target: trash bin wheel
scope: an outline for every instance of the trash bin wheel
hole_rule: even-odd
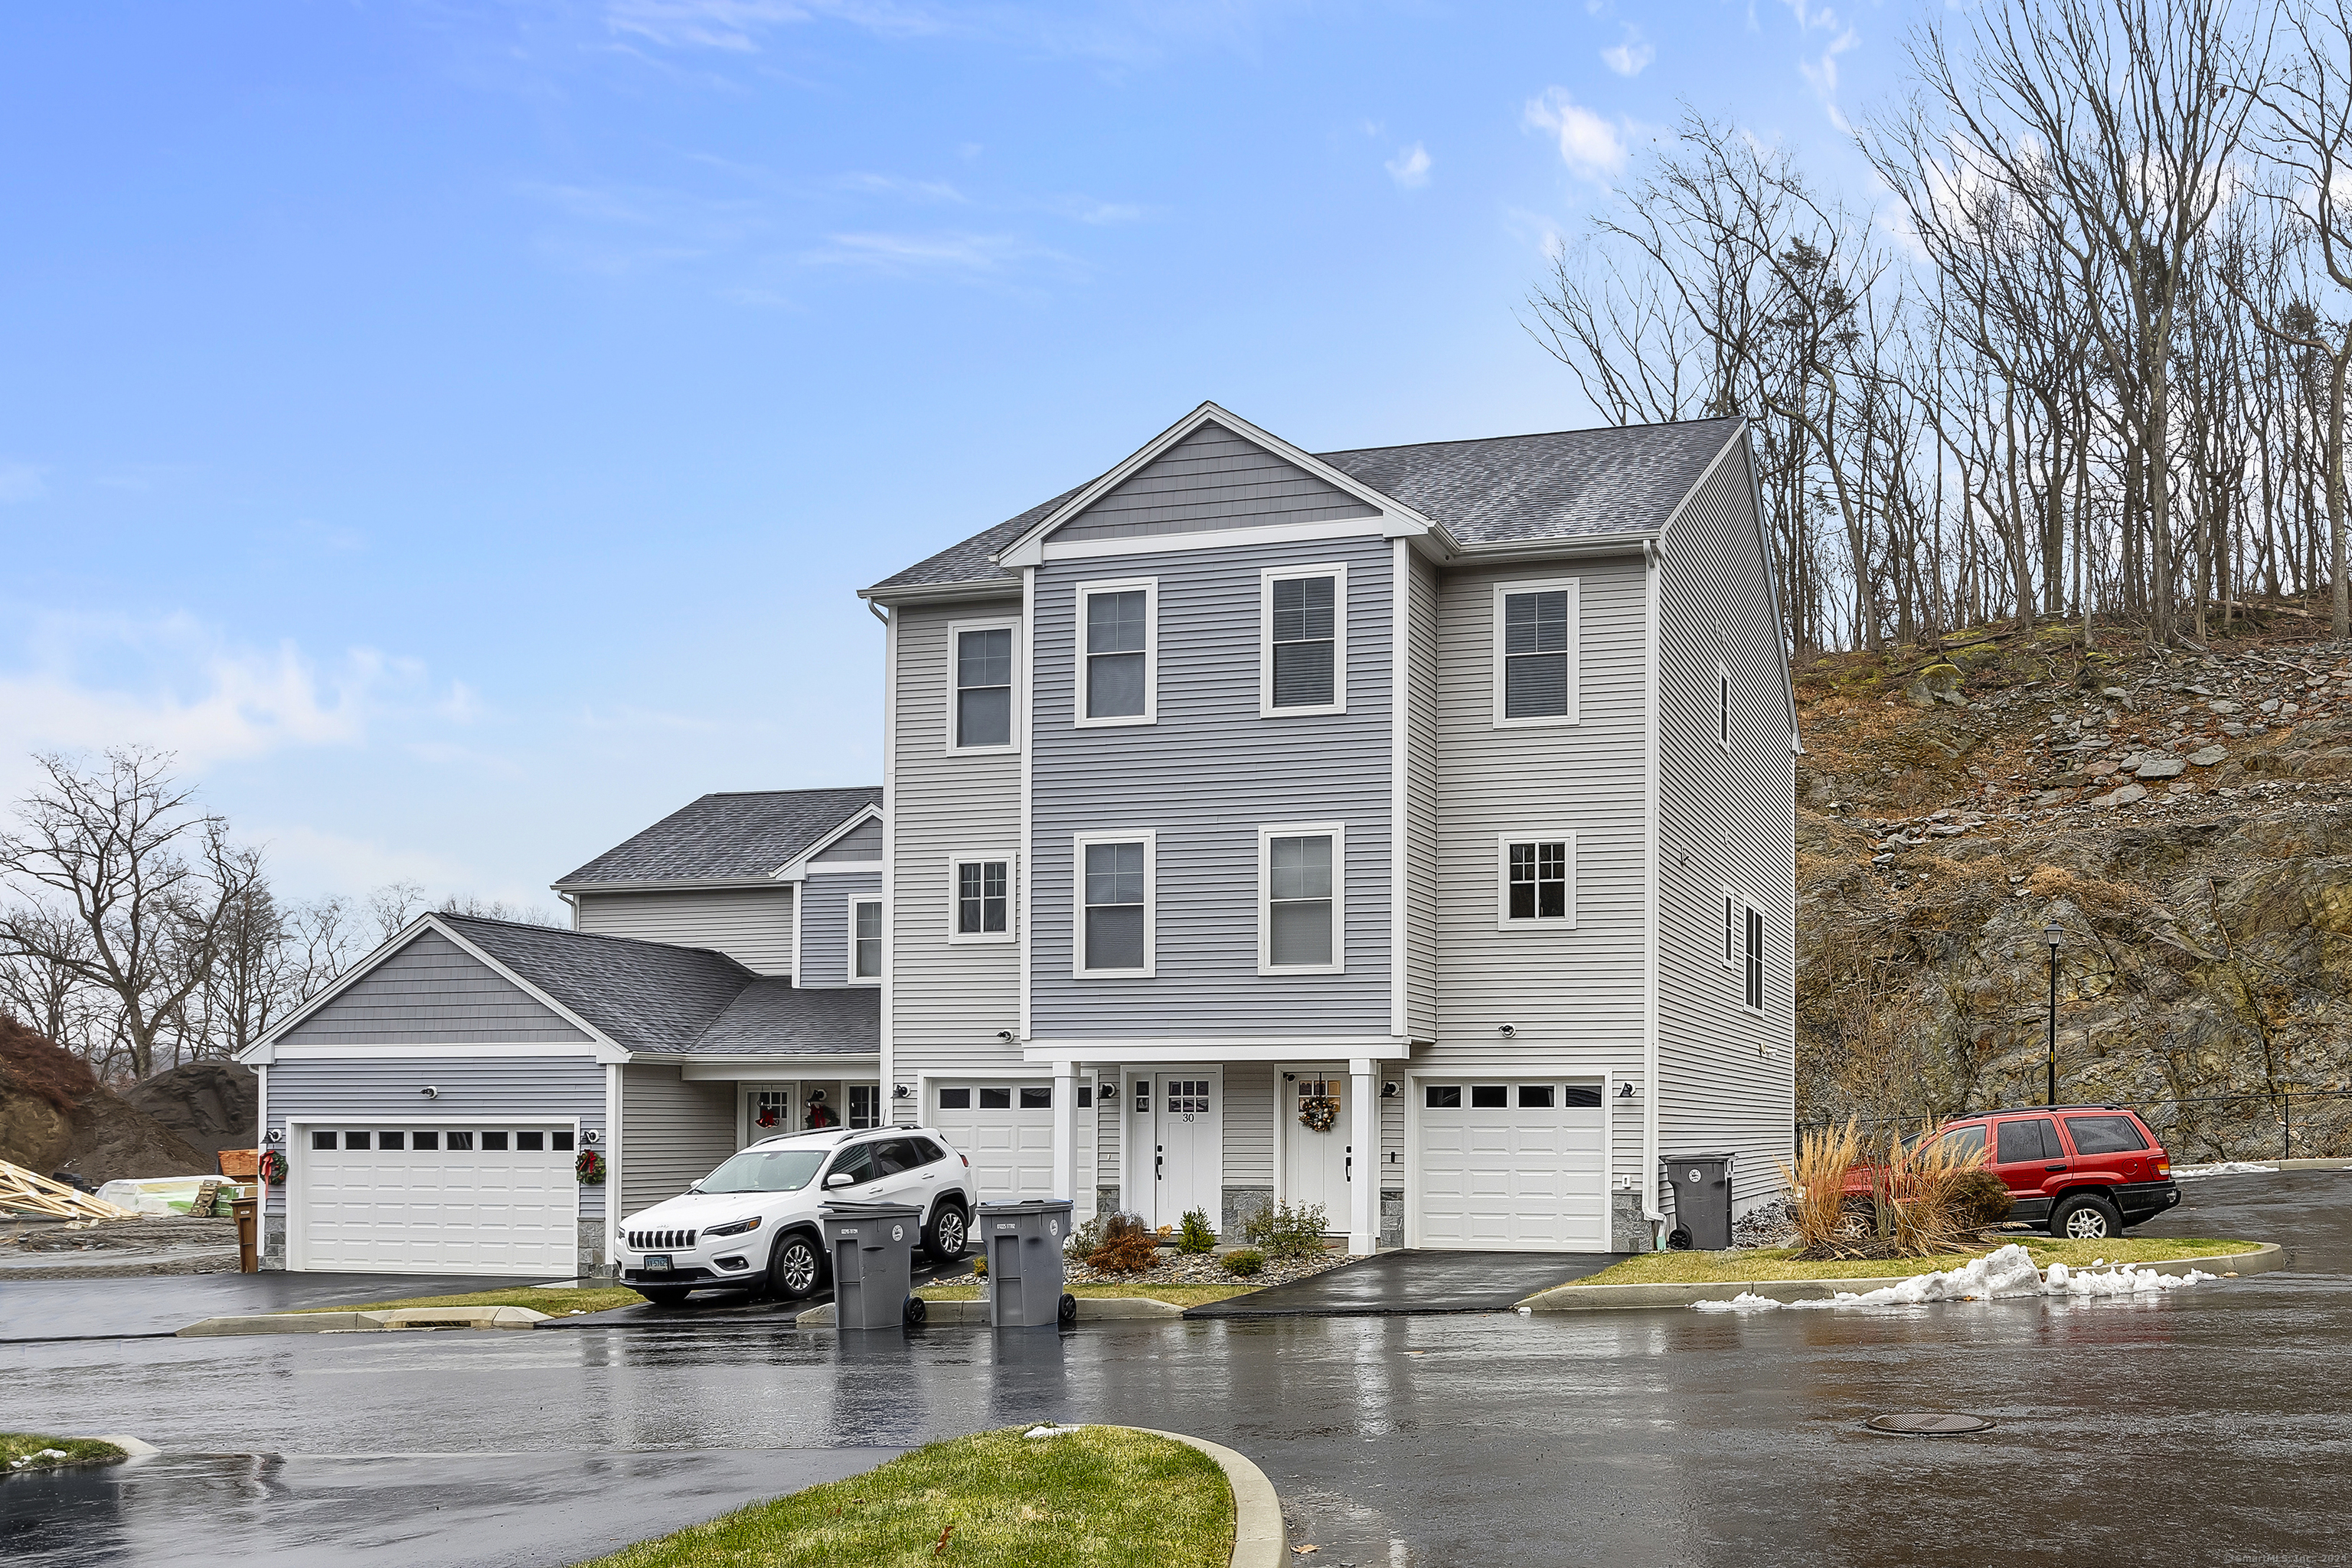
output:
[[[924,1298],[909,1294],[905,1302],[903,1314],[905,1325],[911,1327],[922,1325],[927,1320],[927,1303]]]
[[[1066,1326],[1075,1323],[1077,1314],[1077,1302],[1073,1294],[1065,1293],[1060,1298],[1057,1310],[1057,1318],[1060,1324]]]

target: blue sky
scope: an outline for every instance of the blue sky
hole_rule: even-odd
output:
[[[280,886],[305,897],[412,877],[432,891],[550,902],[546,882],[702,791],[879,782],[880,631],[854,590],[1104,468],[1205,397],[1313,449],[1570,427],[1597,417],[1515,320],[1551,236],[1576,233],[1636,148],[1689,105],[1796,148],[1829,182],[1868,195],[1835,116],[1897,91],[1906,5],[1354,4],[754,0],[123,5],[88,1],[0,16],[0,792],[21,794],[29,751],[136,742],[168,748],[246,837],[267,841]]]

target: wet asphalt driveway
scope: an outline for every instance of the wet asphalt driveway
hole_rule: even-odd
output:
[[[1218,1320],[1096,1324],[1066,1335],[942,1329],[851,1344],[753,1313],[623,1330],[0,1345],[0,1426],[144,1436],[166,1456],[100,1473],[0,1481],[0,1558],[25,1568],[106,1563],[553,1564],[937,1437],[1038,1417],[1117,1421],[1195,1432],[1249,1453],[1283,1492],[1297,1542],[1320,1543],[1318,1564],[2326,1563],[2352,1559],[2352,1173],[2318,1170],[2185,1183],[2189,1200],[2150,1232],[2280,1239],[2295,1252],[2291,1269],[2141,1301],[1955,1303],[1885,1313],[1778,1312],[1743,1318],[1679,1310],[1527,1319],[1515,1314]],[[1874,1437],[1857,1425],[1874,1412],[1969,1410],[2000,1423],[1984,1436],[1936,1440]]]

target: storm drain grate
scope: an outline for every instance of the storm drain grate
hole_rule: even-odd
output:
[[[1963,1435],[1990,1430],[1993,1424],[1983,1417],[1961,1413],[1916,1412],[1885,1415],[1873,1417],[1863,1423],[1867,1430],[1887,1435],[1924,1436]]]

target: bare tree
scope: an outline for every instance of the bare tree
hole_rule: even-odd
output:
[[[398,879],[377,887],[368,895],[367,912],[375,928],[375,937],[378,942],[388,941],[404,928],[426,908],[425,888],[421,883],[404,879]]]
[[[231,843],[224,819],[196,808],[193,792],[173,780],[169,754],[126,747],[106,752],[102,768],[85,771],[62,754],[37,757],[44,779],[21,803],[18,825],[0,837],[0,875],[19,899],[0,915],[0,952],[17,962],[55,967],[110,995],[119,1022],[120,1047],[130,1073],[142,1079],[154,1071],[158,1044],[167,1039],[190,995],[204,984],[226,933],[261,875],[258,854]]]

